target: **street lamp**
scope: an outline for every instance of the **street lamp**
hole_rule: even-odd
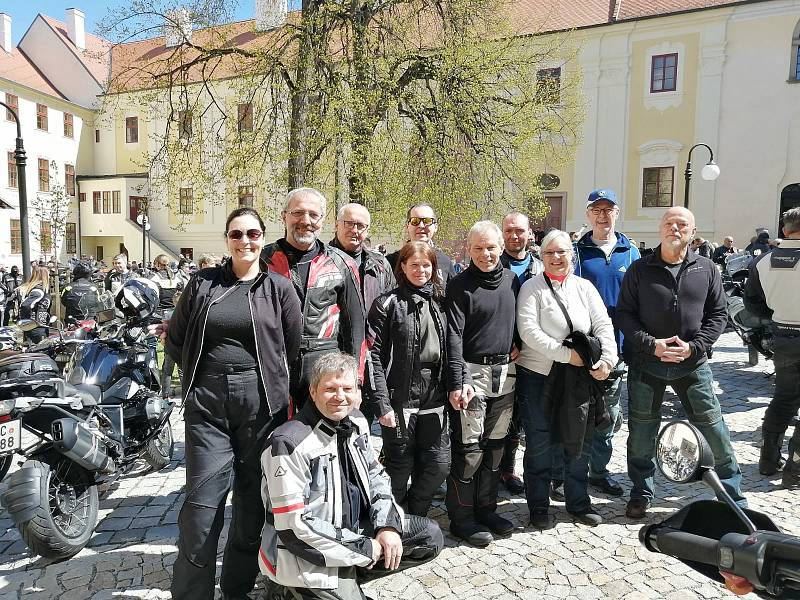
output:
[[[18,191],[20,218],[20,227],[22,254],[22,260],[23,276],[25,281],[29,281],[31,274],[28,214],[26,177],[26,154],[24,149],[20,122],[16,111],[6,103],[0,101],[0,106],[5,107],[8,112],[13,116],[17,126],[16,148],[14,153],[18,177]]]
[[[707,144],[699,143],[691,147],[689,151],[686,167],[684,174],[685,178],[684,203],[684,207],[688,209],[689,201],[689,197],[690,181],[692,176],[691,161],[692,150],[700,146],[707,148],[710,154],[709,162],[701,169],[701,177],[707,181],[713,181],[717,179],[720,173],[720,167],[714,162],[713,151]]]

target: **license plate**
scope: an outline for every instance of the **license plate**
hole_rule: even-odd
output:
[[[0,424],[0,454],[10,453],[19,450],[21,446],[22,423],[21,419],[5,422]]]

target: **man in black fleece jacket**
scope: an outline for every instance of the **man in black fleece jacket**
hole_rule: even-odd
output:
[[[654,447],[661,420],[661,406],[666,385],[671,386],[679,398],[688,418],[704,435],[714,452],[716,471],[726,489],[739,504],[747,505],[740,488],[742,475],[731,446],[729,431],[723,419],[719,402],[713,391],[713,375],[707,361],[708,352],[723,331],[727,322],[726,301],[720,274],[711,260],[694,254],[688,247],[696,231],[694,215],[686,208],[674,207],[664,213],[660,225],[661,243],[653,254],[634,262],[627,271],[622,283],[614,321],[624,335],[624,355],[628,363],[629,433],[627,448],[628,473],[633,485],[626,511],[628,518],[639,519],[645,516],[654,496],[653,476],[655,470]]]
[[[449,400],[451,405],[451,469],[447,481],[446,502],[452,534],[477,546],[486,546],[494,539],[492,534],[507,535],[514,529],[512,523],[496,514],[500,463],[513,409],[515,374],[513,362],[517,354],[515,319],[515,308],[519,282],[513,272],[504,268],[499,258],[503,249],[502,234],[496,224],[481,220],[471,228],[467,240],[471,265],[449,283],[446,295]]]

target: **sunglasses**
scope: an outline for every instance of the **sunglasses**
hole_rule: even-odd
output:
[[[228,239],[233,240],[240,240],[246,235],[249,240],[254,241],[261,239],[263,232],[258,229],[248,229],[247,231],[235,230],[230,230],[225,234]]]
[[[437,223],[437,219],[430,217],[420,218],[422,217],[412,217],[408,219],[408,223],[415,227],[420,225],[422,222],[425,226],[429,226]]]

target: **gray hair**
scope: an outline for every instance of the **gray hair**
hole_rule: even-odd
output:
[[[325,216],[327,208],[327,201],[324,195],[317,189],[310,187],[299,187],[291,190],[287,193],[282,210],[286,213],[292,201],[295,197],[305,196],[309,196],[316,200],[320,203],[320,211],[323,217]]]
[[[470,246],[471,239],[474,234],[481,234],[492,233],[496,235],[501,247],[503,246],[503,241],[502,232],[495,222],[484,220],[475,223],[470,229],[467,235],[467,247]]]
[[[113,257],[113,259],[114,261],[122,259],[124,259],[127,264],[128,260],[128,256],[126,254],[122,253],[119,254]]]
[[[358,206],[364,208],[367,212],[368,216],[370,214],[368,210],[365,205],[359,203],[351,202],[343,205],[338,209],[336,216],[336,221],[341,221],[343,218],[345,210],[349,207],[354,206]],[[371,214],[370,217],[371,220]]]
[[[309,388],[315,389],[324,376],[332,374],[352,374],[354,382],[357,382],[358,374],[358,365],[355,359],[350,355],[338,351],[329,353],[324,355],[315,362],[311,370]]]
[[[207,253],[201,255],[198,261],[198,268],[204,268],[208,266],[213,266],[217,265],[219,261],[218,257],[214,254]]]
[[[540,245],[541,252],[543,253],[549,245],[555,241],[561,240],[569,249],[570,260],[574,261],[574,253],[573,244],[570,234],[564,231],[556,229],[551,229],[544,237]]]
[[[783,225],[784,233],[791,234],[800,232],[800,207],[795,207],[784,212],[782,216],[783,218]]]

